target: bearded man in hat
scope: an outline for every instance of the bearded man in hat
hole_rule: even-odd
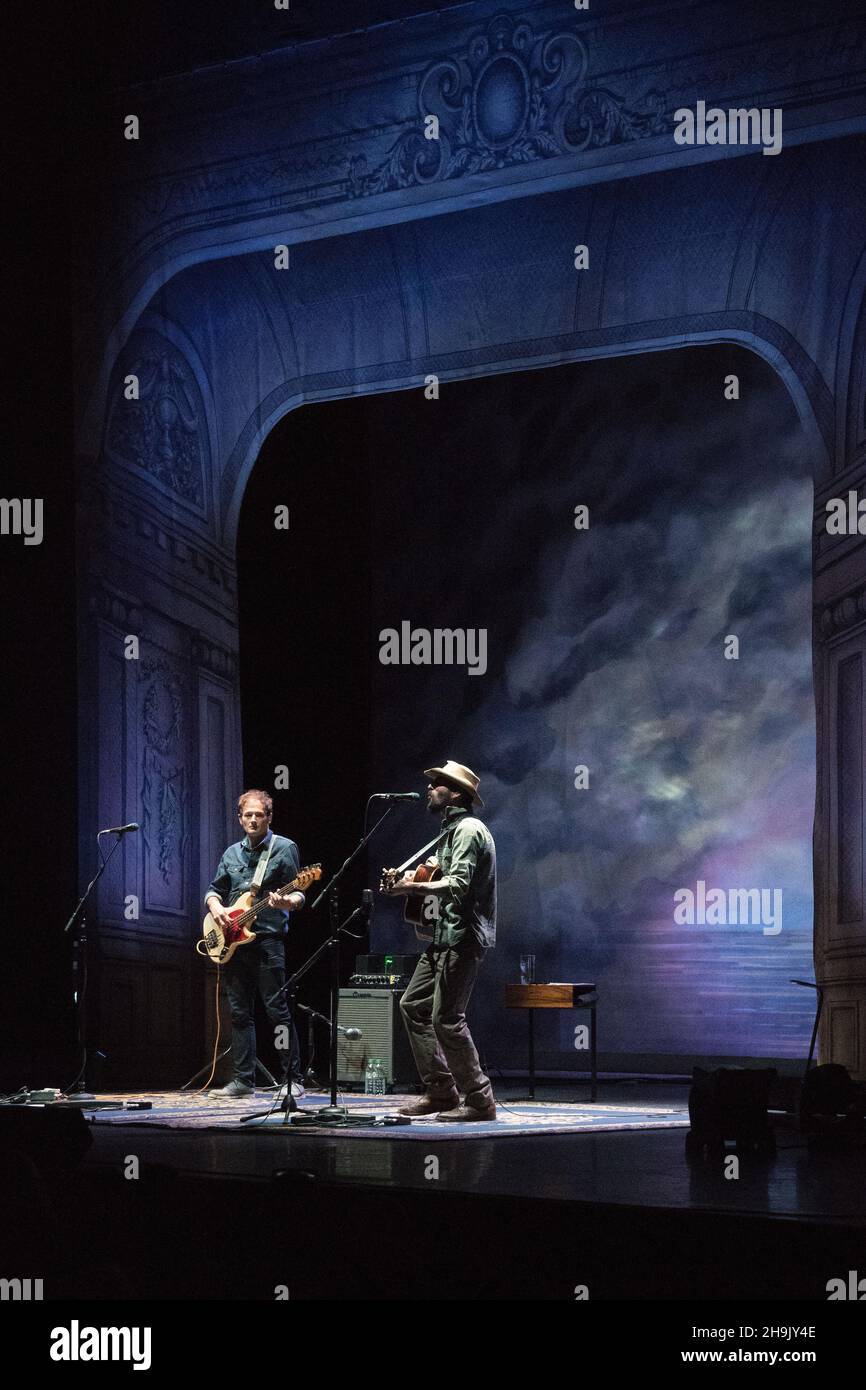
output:
[[[482,1069],[466,1020],[466,1011],[480,964],[495,942],[496,916],[496,860],[494,840],[488,828],[473,812],[484,804],[478,794],[479,778],[467,767],[449,759],[443,766],[428,769],[427,809],[441,818],[443,836],[434,852],[441,871],[434,879],[418,884],[405,875],[386,890],[389,894],[434,898],[433,941],[423,953],[401,1001],[401,1010],[417,1066],[427,1094],[422,1099],[407,1104],[400,1113],[415,1116],[438,1114],[443,1121],[495,1120],[496,1110],[491,1083]]]

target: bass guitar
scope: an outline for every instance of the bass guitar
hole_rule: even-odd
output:
[[[248,890],[240,895],[228,910],[232,922],[227,929],[222,928],[209,912],[205,917],[201,938],[196,944],[196,951],[221,965],[229,961],[237,948],[256,940],[256,933],[248,929],[261,910],[272,905],[269,901],[270,894],[266,893],[261,900],[256,901],[254,891]],[[277,906],[286,901],[291,893],[305,890],[308,885],[322,877],[321,864],[314,864],[301,870],[294,880],[275,891],[276,903],[272,906]]]

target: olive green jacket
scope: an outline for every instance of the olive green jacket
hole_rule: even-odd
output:
[[[433,948],[455,947],[472,940],[486,948],[495,946],[497,901],[496,888],[496,855],[493,837],[485,824],[465,808],[451,807],[443,814],[442,829],[450,832],[434,852],[442,870],[440,877],[448,881],[450,888],[438,896],[438,912],[432,924],[434,930]]]

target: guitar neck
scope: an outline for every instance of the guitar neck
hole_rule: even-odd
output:
[[[259,912],[264,908],[269,906],[268,899],[270,892],[275,891],[281,894],[293,891],[298,881],[297,879],[277,890],[268,890],[268,894],[263,897],[261,901],[257,901],[238,918],[236,920],[236,926],[244,926],[249,922],[253,921]]]

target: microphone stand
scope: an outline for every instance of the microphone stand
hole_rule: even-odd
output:
[[[294,989],[296,984],[326,950],[331,951],[331,1003],[329,1064],[330,1068],[330,1104],[313,1115],[306,1111],[301,1114],[291,1094],[291,1079],[288,1083],[287,1095],[280,1108],[282,1112],[278,1123],[289,1124],[289,1113],[298,1112],[297,1119],[323,1126],[346,1126],[353,1123],[347,1108],[337,1105],[338,1037],[339,1028],[338,1019],[340,963],[340,934],[348,928],[355,919],[363,915],[369,920],[369,912],[366,906],[358,907],[343,924],[339,925],[339,886],[341,879],[385,819],[391,814],[393,808],[390,804],[384,813],[364,835],[353,851],[320,892],[310,908],[314,912],[327,896],[329,900],[331,933],[306,962],[275,993],[273,998]],[[241,1122],[279,1116],[279,1111],[258,1112],[242,1117]],[[290,1050],[293,1046],[293,1036],[290,1031]],[[288,1068],[291,1075],[291,1052]]]
[[[268,1084],[264,1089],[271,1088],[277,1090],[281,1089],[276,1080],[257,1056],[256,1061],[256,1072],[265,1077]],[[182,1092],[187,1090],[192,1086],[203,1076],[211,1070],[213,1063],[206,1063],[178,1089]],[[232,1051],[230,1042],[217,1056],[216,1061],[221,1061]]]
[[[331,951],[332,967],[331,996],[332,1012],[330,1020],[313,1010],[307,1011],[331,1025],[331,1106],[314,1115],[304,1112],[303,1120],[319,1123],[324,1115],[337,1116],[336,1123],[348,1123],[348,1111],[336,1106],[336,1066],[337,1060],[336,1039],[338,1031],[347,1031],[335,1025],[334,998],[334,962],[336,966],[337,999],[339,988],[339,934],[347,930],[357,917],[365,916],[369,921],[369,911],[366,905],[362,905],[320,945],[308,959],[274,994],[266,1003],[270,1004],[281,995],[288,995],[290,999],[291,1026],[289,1036],[289,1049],[287,1093],[278,1108],[251,1113],[242,1117],[240,1122],[245,1123],[257,1119],[274,1120],[283,1125],[289,1123],[289,1115],[294,1114],[301,1120],[299,1108],[291,1092],[291,1075],[294,1045],[293,1038],[297,984],[327,949]]]
[[[67,1093],[80,1102],[96,1099],[88,1089],[87,1078],[88,1054],[86,1029],[87,945],[86,905],[91,894],[121,842],[124,831],[100,831],[97,835],[97,847],[101,861],[98,870],[85,889],[63,931],[64,936],[76,932],[73,938],[75,989],[76,1029],[78,1045],[83,1049],[83,1064]],[[117,837],[107,857],[103,857],[99,837],[106,833],[115,833]]]
[[[315,1021],[323,1022],[329,1025],[331,1021],[320,1013],[308,1006],[298,1005],[299,1009],[307,1015],[307,1033],[308,1065],[303,1077],[303,1083],[307,1089],[316,1090],[321,1089],[321,1083],[314,1065],[316,1042]]]

